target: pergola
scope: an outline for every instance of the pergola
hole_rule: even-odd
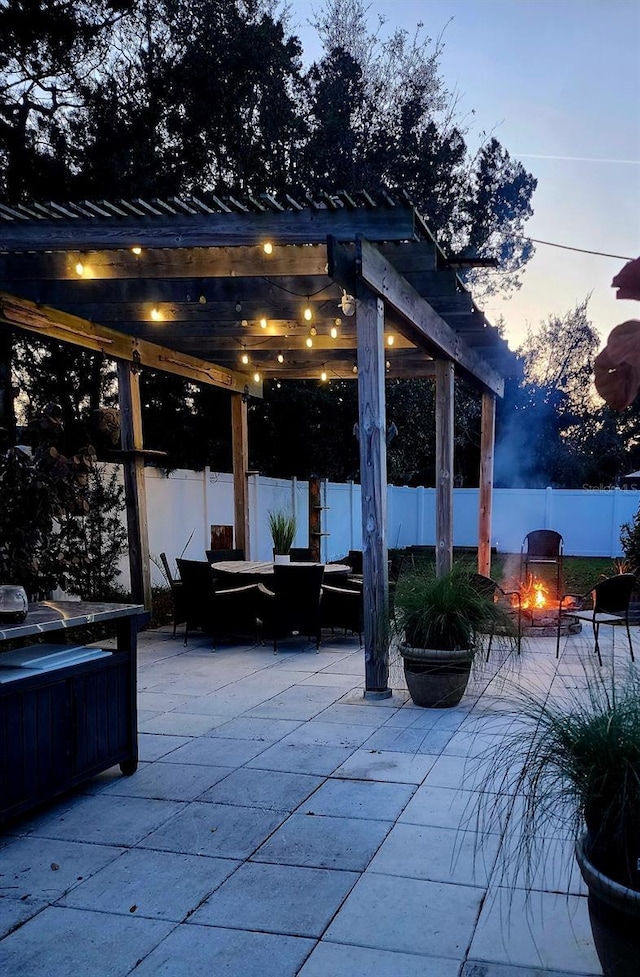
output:
[[[150,582],[139,371],[148,367],[228,390],[231,398],[236,547],[249,548],[247,400],[262,395],[263,379],[350,379],[358,383],[364,577],[366,690],[369,695],[388,695],[388,578],[387,571],[385,378],[434,377],[436,384],[436,563],[439,574],[449,570],[452,559],[454,373],[464,376],[483,391],[478,544],[480,572],[489,573],[495,401],[503,392],[503,377],[513,373],[515,362],[504,340],[478,309],[456,273],[464,267],[490,263],[471,256],[446,256],[406,196],[337,193],[301,202],[288,195],[222,199],[205,193],[187,198],[0,206],[0,323],[103,353],[117,360],[133,597],[149,604]]]

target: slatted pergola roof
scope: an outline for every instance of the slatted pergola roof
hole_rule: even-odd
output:
[[[356,260],[369,276],[383,276],[388,286],[385,330],[387,377],[433,376],[433,355],[444,355],[455,361],[459,372],[501,394],[501,376],[514,372],[514,360],[501,336],[480,311],[457,274],[461,266],[484,263],[444,254],[406,196],[337,193],[303,201],[266,195],[239,199],[205,194],[164,200],[0,205],[0,291],[35,303],[33,323],[37,331],[37,314],[53,308],[91,324],[91,328],[69,320],[58,338],[73,339],[73,329],[126,353],[118,337],[130,337],[143,355],[146,342],[186,355],[194,378],[235,389],[246,386],[258,396],[263,378],[335,378],[354,379],[356,358],[355,317],[345,315],[340,306],[343,287],[357,296]],[[417,329],[406,320],[421,297],[428,303]],[[20,318],[7,294],[0,298],[0,308],[8,321]],[[394,302],[391,275],[402,280],[404,308]],[[154,365],[173,372],[182,372],[170,355]]]

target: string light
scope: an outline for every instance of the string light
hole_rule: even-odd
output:
[[[317,328],[314,326],[313,325],[310,329],[310,334],[313,338],[314,337],[317,335]]]
[[[253,376],[254,382],[259,383],[261,378],[259,372],[255,372]]]
[[[78,276],[83,276],[84,272],[84,266],[82,262],[78,261],[75,266],[75,270]]]
[[[150,312],[151,320],[157,322],[163,320],[163,315],[161,311],[157,307],[153,307]]]
[[[337,339],[338,335],[338,330],[336,326],[333,326],[330,330],[330,335],[333,340]]]
[[[272,254],[273,250],[273,244],[269,241],[267,241],[263,243],[263,249],[264,253],[268,255]]]
[[[244,365],[248,365],[249,361],[249,357],[246,351],[244,351],[241,357],[241,361]]]
[[[260,326],[262,329],[266,329],[268,324],[267,319],[263,317],[263,318],[260,319]]]
[[[277,355],[277,360],[280,364],[284,363],[284,356],[282,352],[279,352]]]
[[[131,248],[131,251],[134,255],[138,256],[142,253],[142,249],[141,247],[136,245]]]
[[[394,345],[395,338],[393,334],[389,334],[386,341],[388,346],[390,347]]]
[[[352,369],[353,374],[357,374],[358,372],[358,370],[357,363],[354,363]]]
[[[327,374],[323,363],[323,368],[321,373],[320,378],[322,382],[326,382],[327,380]]]
[[[313,314],[311,309],[309,305],[309,298],[307,295],[307,304],[303,312],[303,316],[306,321],[311,321]]]
[[[306,338],[306,345],[308,348],[312,348],[313,346],[313,340],[310,336]]]

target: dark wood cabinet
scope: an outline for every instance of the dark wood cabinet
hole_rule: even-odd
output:
[[[137,766],[136,655],[137,631],[148,617],[142,607],[127,605],[46,604],[46,613],[35,607],[23,625],[0,631],[0,643],[5,643],[13,637],[28,637],[35,633],[72,629],[97,620],[117,621],[117,649],[98,658],[42,668],[7,669],[0,651],[0,823],[52,798],[113,765],[119,764],[124,774],[132,774]],[[5,662],[11,658],[10,653],[3,656]]]

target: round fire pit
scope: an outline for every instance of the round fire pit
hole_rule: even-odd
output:
[[[557,607],[547,607],[541,608],[528,608],[522,610],[522,635],[530,637],[543,637],[556,636],[558,631],[558,614]],[[580,633],[581,629],[581,622],[570,614],[563,613],[560,628],[560,635],[565,636]]]

